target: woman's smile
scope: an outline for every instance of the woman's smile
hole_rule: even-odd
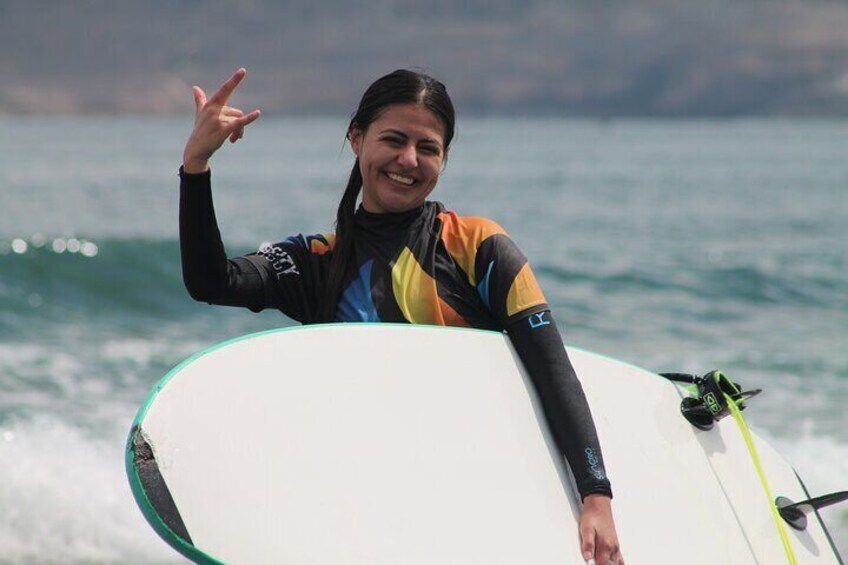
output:
[[[409,186],[415,183],[415,179],[411,177],[395,173],[387,172],[386,175],[387,177],[396,182],[400,183],[404,185]]]

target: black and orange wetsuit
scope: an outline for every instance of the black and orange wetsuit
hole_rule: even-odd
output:
[[[568,461],[582,496],[595,493],[612,496],[594,426],[582,389],[569,360],[543,294],[523,254],[499,225],[486,219],[459,216],[435,202],[427,202],[419,208],[398,214],[372,214],[361,208],[356,213],[354,248],[356,265],[347,276],[336,314],[337,322],[392,322],[473,327],[507,332],[538,391],[555,440]],[[297,235],[242,257],[227,259],[213,209],[209,172],[195,175],[181,174],[180,235],[184,280],[192,298],[210,303],[246,307],[256,311],[273,308],[304,324],[314,323],[333,251],[334,235]]]

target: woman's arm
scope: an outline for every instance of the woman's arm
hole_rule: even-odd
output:
[[[196,108],[195,123],[184,150],[183,165],[180,169],[180,241],[184,282],[191,296],[197,300],[216,304],[244,306],[257,310],[263,307],[265,296],[261,271],[247,259],[227,259],[218,228],[212,201],[209,160],[228,138],[233,143],[242,138],[245,127],[257,119],[260,113],[257,109],[245,115],[240,109],[227,106],[228,100],[245,76],[246,70],[238,69],[210,98],[198,85],[192,88]]]
[[[183,279],[189,294],[196,300],[212,304],[242,306],[258,310],[265,306],[266,292],[261,272],[253,263],[244,258],[228,260],[217,224],[211,192],[211,174],[209,170],[199,174],[188,174],[181,169],[179,226]]]
[[[594,558],[597,563],[613,562],[623,564],[611,511],[611,487],[604,468],[603,459],[593,419],[581,385],[566,352],[559,331],[548,309],[514,321],[507,328],[508,335],[535,386],[556,444],[568,461],[583,501],[580,523],[581,549],[585,560]]]
[[[257,312],[265,308],[275,308],[300,323],[314,323],[321,277],[331,254],[311,253],[310,240],[317,239],[326,244],[324,237],[294,237],[245,256],[228,259],[217,224],[211,190],[211,171],[191,175],[181,169],[180,200],[180,243],[184,283],[189,293],[194,299],[212,304],[245,307]]]
[[[507,327],[508,334],[537,390],[557,445],[568,461],[574,475],[581,498],[591,494],[602,494],[612,498],[611,487],[604,468],[600,447],[591,413],[582,388],[564,347],[558,330],[549,309],[526,318],[517,320]]]

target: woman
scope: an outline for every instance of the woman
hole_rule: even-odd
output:
[[[589,408],[548,307],[525,257],[497,224],[484,219],[459,216],[427,198],[438,182],[454,132],[454,110],[443,84],[423,74],[400,70],[376,80],[365,93],[346,133],[356,158],[339,207],[335,234],[296,236],[249,255],[227,260],[212,206],[209,160],[227,139],[234,143],[243,137],[245,127],[261,116],[258,109],[246,114],[226,103],[247,72],[239,69],[210,99],[195,85],[196,122],[185,148],[181,177],[180,232],[184,279],[192,298],[216,304],[244,306],[256,311],[272,307],[303,323],[342,321],[379,321],[464,326],[506,331],[537,388],[556,442],[570,464],[583,500],[579,531],[585,560],[623,564],[611,512],[611,492]],[[355,207],[361,190],[362,204]]]

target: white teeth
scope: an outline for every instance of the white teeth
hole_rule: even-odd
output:
[[[406,185],[410,185],[414,183],[415,179],[408,177],[389,172],[386,172],[387,176],[391,179],[395,181]]]

